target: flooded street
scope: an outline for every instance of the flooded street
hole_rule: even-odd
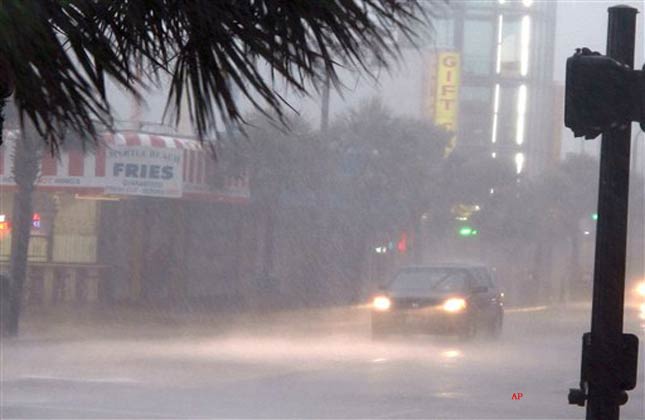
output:
[[[273,314],[257,319],[238,319],[236,324],[190,327],[153,325],[128,329],[121,325],[122,338],[110,337],[108,324],[92,337],[40,338],[34,335],[3,343],[2,418],[416,418],[580,418],[577,407],[565,405],[567,388],[576,386],[579,373],[579,333],[587,328],[588,306],[565,309],[535,308],[507,311],[504,335],[498,342],[481,338],[466,343],[452,337],[422,336],[393,337],[383,341],[370,341],[368,312],[360,307]],[[642,418],[643,391],[641,370],[639,385],[624,408],[624,418]],[[88,330],[76,334],[93,334]]]

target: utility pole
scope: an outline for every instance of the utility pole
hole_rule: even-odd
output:
[[[597,231],[594,274],[592,311],[589,391],[586,418],[596,420],[619,420],[619,409],[627,394],[621,389],[622,365],[623,323],[629,186],[631,133],[631,123],[603,133],[601,144]],[[625,6],[616,6],[608,9],[607,56],[633,68],[637,9]]]
[[[616,6],[608,9],[607,57],[587,51],[579,51],[567,64],[567,101],[570,107],[565,113],[565,123],[574,130],[576,136],[584,135],[590,139],[602,132],[598,202],[598,211],[593,290],[591,332],[583,335],[581,378],[581,389],[570,390],[569,403],[583,405],[587,402],[586,420],[619,420],[620,405],[626,404],[628,397],[626,391],[635,387],[638,340],[633,334],[623,334],[623,325],[630,161],[631,133],[631,120],[642,120],[640,97],[623,94],[637,89],[627,87],[630,82],[642,89],[642,72],[633,72],[636,21],[637,9],[626,6]],[[580,103],[584,97],[597,99],[592,105]],[[634,114],[625,116],[617,115],[625,112]],[[595,69],[595,73],[585,71]],[[638,100],[629,102],[629,98]]]

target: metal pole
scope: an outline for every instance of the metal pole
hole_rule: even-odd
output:
[[[600,420],[619,420],[619,408],[623,393],[620,388],[624,294],[629,182],[631,126],[628,124],[606,132],[602,137],[601,149],[597,231],[595,258],[591,331],[591,351],[588,401],[585,419]],[[608,24],[607,55],[633,68],[636,18],[637,9],[626,6],[616,6],[608,9],[609,17]]]

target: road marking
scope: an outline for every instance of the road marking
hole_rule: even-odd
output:
[[[506,309],[503,311],[506,313],[521,313],[536,312],[543,311],[549,308],[547,307],[549,306],[535,306],[533,307],[514,308]]]

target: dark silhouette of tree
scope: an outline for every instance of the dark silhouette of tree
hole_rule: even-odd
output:
[[[364,103],[340,118],[328,131],[330,145],[333,149],[335,165],[328,171],[331,175],[330,192],[340,204],[336,210],[338,223],[346,238],[352,238],[343,254],[350,257],[350,267],[355,270],[349,274],[355,279],[360,277],[357,271],[369,252],[390,240],[397,240],[404,231],[411,237],[417,237],[422,215],[438,200],[435,175],[439,172],[444,149],[450,137],[448,133],[427,122],[395,116],[392,110],[375,99]],[[413,246],[420,245],[419,240]]]
[[[519,278],[512,280],[522,284],[526,295],[535,302],[540,296],[563,299],[570,293],[568,289],[581,277],[580,256],[580,241],[583,233],[580,229],[579,223],[582,218],[590,218],[597,206],[598,170],[598,160],[584,155],[571,155],[548,171],[533,178],[523,178],[518,185],[511,185],[504,189],[499,189],[479,215],[477,221],[481,226],[481,239],[490,247],[504,249],[509,257],[509,264],[524,264],[528,267],[525,271],[526,278]],[[546,281],[551,272],[553,261],[553,252],[557,245],[569,242],[571,251],[568,278],[569,280],[561,284],[559,290],[546,290]],[[533,255],[529,260],[522,263],[523,255]]]
[[[240,142],[247,153],[251,176],[252,201],[257,221],[262,220],[264,229],[262,276],[275,275],[273,263],[278,251],[289,254],[306,253],[306,279],[302,279],[304,289],[302,298],[312,298],[316,301],[328,300],[345,303],[358,297],[365,260],[369,252],[385,238],[394,238],[405,230],[412,236],[423,213],[429,208],[435,198],[432,177],[438,170],[450,134],[425,122],[394,116],[391,110],[378,101],[369,101],[341,116],[325,132],[315,132],[301,119],[290,120],[288,133],[258,115],[249,119],[248,142]],[[301,250],[275,249],[276,238],[284,231],[301,238]],[[290,224],[289,215],[299,215],[308,221],[295,230],[293,226],[276,227],[280,215],[283,224]]]
[[[250,186],[252,193],[251,198],[256,220],[263,220],[264,231],[261,276],[266,277],[274,275],[275,224],[281,206],[280,201],[285,199],[294,198],[300,202],[310,201],[313,206],[311,195],[318,188],[317,181],[320,177],[320,165],[315,164],[325,157],[324,147],[306,122],[300,118],[290,118],[288,130],[277,126],[264,116],[257,114],[249,118],[249,125],[247,129],[248,141],[238,146],[250,170]]]

